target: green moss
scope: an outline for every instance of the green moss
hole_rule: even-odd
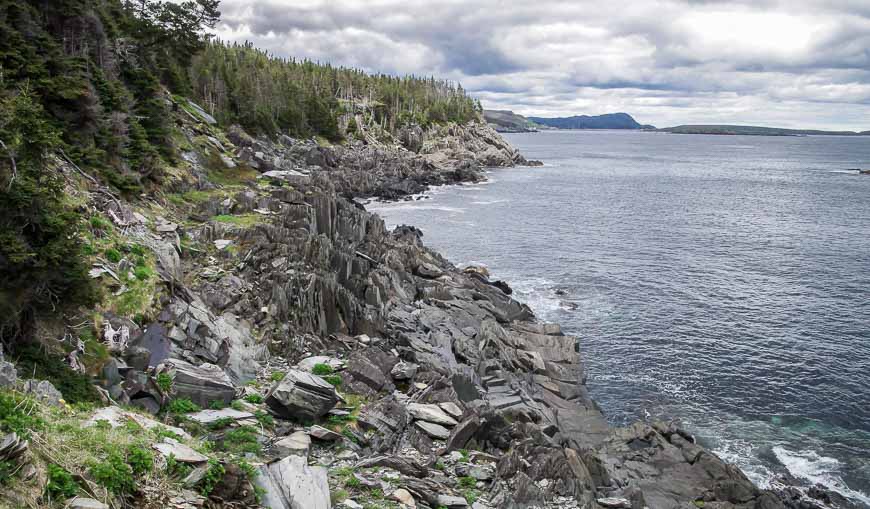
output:
[[[113,263],[117,263],[121,261],[122,257],[121,253],[117,249],[109,248],[104,253],[106,257],[109,261]]]
[[[222,441],[224,450],[233,453],[241,454],[248,453],[260,454],[262,447],[258,441],[259,434],[256,429],[250,426],[239,426],[241,427],[226,432]]]
[[[141,266],[137,266],[134,270],[134,275],[139,281],[144,281],[150,278],[154,273],[147,267]]]
[[[342,382],[342,380],[341,376],[337,375],[328,375],[322,377],[324,380],[332,385],[337,387],[341,386]]]
[[[279,381],[283,380],[285,376],[285,372],[276,371],[271,373],[270,377],[272,381]]]

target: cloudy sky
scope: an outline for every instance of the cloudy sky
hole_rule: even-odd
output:
[[[870,0],[579,0],[563,1],[541,0],[223,0],[219,36],[225,40],[248,41],[277,55],[303,57],[385,73],[431,75],[457,80],[488,109],[510,109],[525,115],[558,116],[626,111],[641,122],[664,126],[691,123],[732,123],[795,127],[870,130]]]

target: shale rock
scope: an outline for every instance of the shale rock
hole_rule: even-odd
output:
[[[283,460],[260,467],[260,473],[257,477],[255,482],[263,491],[261,504],[272,509],[330,509],[331,505],[329,488],[326,468],[322,467],[309,466],[305,458],[298,456],[289,456]]]
[[[315,419],[321,417],[334,407],[339,399],[334,387],[321,378],[305,372],[293,369],[288,371],[282,380],[275,383],[268,393],[266,400],[267,405],[277,414],[285,418],[298,420]]]

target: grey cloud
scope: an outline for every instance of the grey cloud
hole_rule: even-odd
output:
[[[430,74],[457,80],[488,106],[533,112],[592,113],[605,106],[631,112],[632,108],[654,117],[642,121],[654,123],[708,121],[688,116],[718,109],[720,115],[763,114],[768,111],[772,120],[787,120],[809,126],[829,124],[835,109],[843,119],[843,127],[867,129],[858,113],[866,114],[870,91],[870,4],[862,0],[633,0],[620,5],[604,0],[560,1],[480,0],[472,3],[453,0],[308,0],[223,0],[223,22],[218,36],[234,40],[247,39],[281,56],[305,57],[361,67],[371,72]],[[820,116],[820,108],[827,108],[832,114]]]

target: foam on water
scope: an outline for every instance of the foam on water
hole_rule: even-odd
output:
[[[813,484],[819,484],[845,497],[870,506],[870,497],[866,494],[848,487],[842,477],[841,469],[842,465],[840,461],[834,458],[823,456],[812,450],[792,451],[780,446],[774,446],[773,452],[777,458],[793,476],[808,481]]]

